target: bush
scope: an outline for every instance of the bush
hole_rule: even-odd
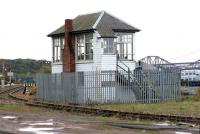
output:
[[[29,91],[29,95],[35,95],[36,93],[36,87],[34,86],[30,87],[28,87]]]
[[[197,95],[186,95],[182,96],[180,100],[177,100],[181,102],[182,101],[200,101],[200,94],[195,94]]]

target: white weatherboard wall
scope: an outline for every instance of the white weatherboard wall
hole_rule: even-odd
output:
[[[77,72],[86,71],[94,71],[101,70],[101,62],[103,51],[103,49],[101,47],[101,43],[103,40],[99,38],[98,39],[99,35],[97,32],[94,32],[93,37],[93,59],[92,61],[88,61],[82,62],[76,61],[76,70]]]
[[[94,38],[93,41],[94,45],[93,49],[94,47],[94,62],[96,69],[97,70],[101,70],[101,65],[103,52],[102,43],[103,43],[103,39],[97,37],[100,37],[99,33],[95,31],[93,38]]]
[[[51,67],[52,65],[52,74],[60,73],[63,72],[63,65],[60,61],[60,63],[52,63]]]
[[[102,55],[101,68],[101,70],[116,70],[116,55]]]
[[[87,62],[85,63],[76,63],[76,72],[80,72],[89,71],[95,71],[96,67],[95,67],[93,62]]]

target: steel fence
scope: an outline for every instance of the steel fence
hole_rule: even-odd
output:
[[[145,103],[153,103],[163,101],[179,99],[180,95],[180,71],[176,70],[136,70],[128,73],[125,71],[100,71],[78,72],[69,73],[53,74],[38,74],[37,79],[37,97],[41,99],[49,101],[53,101],[65,103],[87,104],[96,103],[138,103],[136,102]]]

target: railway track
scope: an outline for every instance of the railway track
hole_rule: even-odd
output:
[[[15,101],[12,99],[11,99],[9,94],[15,91],[17,91],[23,89],[24,87],[20,85],[16,85],[16,86],[7,87],[3,89],[1,87],[0,94],[0,102],[9,103],[15,102],[16,100]]]
[[[29,100],[15,96],[15,93],[24,88],[22,87],[17,87],[13,88],[3,92],[0,92],[0,97],[4,94],[6,93],[11,97],[16,100],[19,100],[25,102],[25,104],[32,106],[47,108],[55,109],[60,110],[64,110],[69,112],[86,113],[84,114],[98,115],[107,117],[112,116],[118,117],[122,119],[134,120],[137,119],[146,120],[150,120],[165,121],[166,120],[174,122],[181,122],[190,123],[198,125],[200,124],[200,117],[184,116],[174,115],[160,114],[144,113],[140,113],[124,112],[111,110],[99,109],[86,107],[74,105],[68,105],[60,104],[45,102],[41,101]]]
[[[183,122],[195,124],[200,124],[200,117],[181,116],[173,115],[156,114],[146,113],[139,113],[123,112],[110,110],[98,109],[85,107],[69,105],[64,105],[51,103],[36,101],[32,102],[28,102],[25,104],[33,106],[51,108],[61,110],[65,110],[69,112],[75,112],[88,114],[105,116],[107,117],[112,116],[116,116],[122,119],[134,120],[137,119],[146,120],[150,120],[165,121],[166,120],[174,122]]]

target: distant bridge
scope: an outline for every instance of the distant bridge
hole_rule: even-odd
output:
[[[147,64],[151,64],[157,67],[162,68],[178,68],[182,70],[200,70],[200,60],[194,61],[196,62],[186,62],[176,63],[172,63],[158,56],[149,56],[145,57],[138,61],[141,61]]]

